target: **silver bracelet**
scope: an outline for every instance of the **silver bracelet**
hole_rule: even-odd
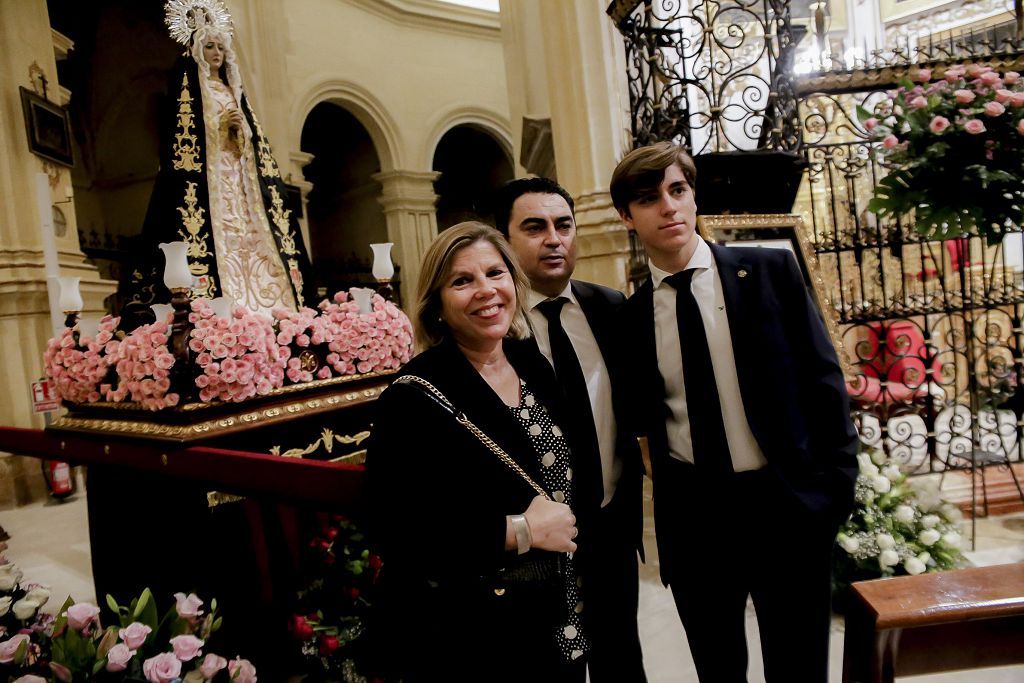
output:
[[[521,514],[517,515],[509,515],[508,518],[513,528],[516,538],[518,554],[523,554],[529,551],[532,545],[532,535],[529,524],[524,515]]]

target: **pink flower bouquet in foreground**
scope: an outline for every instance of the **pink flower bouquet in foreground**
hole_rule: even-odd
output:
[[[127,606],[120,606],[108,595],[107,604],[118,616],[119,624],[103,627],[99,608],[89,603],[75,603],[70,597],[55,617],[35,618],[15,632],[8,628],[0,628],[0,680],[39,683],[103,680],[117,683],[144,680],[150,683],[229,681],[236,683],[257,683],[256,670],[249,661],[239,658],[229,660],[211,651],[207,643],[222,624],[214,599],[208,612],[204,611],[204,603],[194,595],[175,594],[175,605],[161,619],[149,588]]]
[[[44,356],[44,366],[47,376],[55,382],[58,394],[62,400],[78,403],[99,401],[110,387],[104,384],[110,371],[110,354],[116,351],[119,342],[114,337],[119,319],[107,315],[101,321],[97,335],[91,337],[81,334],[78,328],[65,328],[60,335],[49,340]]]

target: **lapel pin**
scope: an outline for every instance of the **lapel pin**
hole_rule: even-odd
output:
[[[737,273],[738,277],[743,278],[747,277],[748,272],[743,269],[741,269],[737,271]]]

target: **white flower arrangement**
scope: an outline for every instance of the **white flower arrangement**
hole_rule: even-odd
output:
[[[911,575],[953,569],[966,563],[960,548],[962,540],[958,528],[963,515],[956,506],[942,499],[936,484],[925,483],[912,485],[905,474],[879,449],[858,454],[859,470],[855,491],[856,506],[854,512],[838,534],[837,542],[840,549],[836,554],[835,579],[837,586],[844,586],[853,581],[907,574]]]

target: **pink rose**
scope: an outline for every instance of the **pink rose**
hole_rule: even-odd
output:
[[[977,78],[991,68],[989,67],[984,67],[980,65],[976,64],[972,64],[966,67],[966,74],[973,78]]]
[[[995,93],[995,97],[996,101],[1002,104],[1009,102],[1012,98],[1014,93],[1007,89],[998,89]]]
[[[71,683],[72,679],[72,672],[66,667],[54,662],[50,662],[49,666],[55,677],[55,678],[63,683]]]
[[[142,646],[153,631],[151,628],[137,622],[133,622],[118,632],[118,636],[128,647],[128,649],[136,650]]]
[[[950,122],[947,118],[940,116],[935,116],[929,124],[929,129],[936,134],[940,134],[950,126]]]
[[[988,72],[981,74],[980,79],[982,83],[988,86],[991,86],[1002,83],[1002,79],[997,72]]]
[[[957,102],[961,104],[970,104],[976,97],[975,93],[969,90],[964,89],[960,89],[953,92]]]
[[[970,134],[976,135],[986,131],[984,124],[980,119],[969,119],[963,126],[964,130]]]
[[[923,96],[917,96],[909,102],[909,106],[913,109],[922,109],[926,107],[928,103],[926,98]]]
[[[897,137],[893,134],[889,134],[882,140],[882,145],[885,149],[890,150],[894,148],[898,145],[899,141]]]
[[[1011,99],[1010,104],[1013,107],[1020,107],[1024,106],[1024,92],[1014,92]]]
[[[66,613],[68,626],[78,631],[81,631],[88,627],[93,621],[98,621],[98,616],[101,610],[94,605],[86,603],[78,603],[69,607]]]
[[[34,675],[29,674],[18,678],[13,681],[13,683],[48,683],[44,678]]]
[[[1010,84],[1016,84],[1020,78],[1020,73],[1013,71],[1009,71],[1004,74],[1003,79],[1005,83]]]
[[[151,683],[169,683],[180,675],[182,666],[180,661],[173,653],[165,652],[146,660],[143,664],[143,672],[147,679]]]
[[[210,652],[204,659],[199,670],[202,676],[206,679],[210,679],[214,677],[216,673],[225,668],[228,664],[226,659]]]
[[[1006,111],[1005,106],[996,101],[991,101],[985,104],[984,109],[985,114],[990,117],[996,117],[1002,115]]]
[[[17,651],[22,644],[29,641],[30,637],[26,634],[16,634],[8,640],[0,643],[0,663],[11,663]]]
[[[931,69],[920,69],[917,74],[915,78],[919,82],[924,83],[930,81],[932,76],[932,72]]]
[[[869,132],[873,131],[877,127],[878,123],[878,119],[874,117],[870,117],[872,118],[866,119],[863,123],[865,129]]]
[[[107,652],[107,659],[106,670],[110,672],[119,672],[125,670],[129,661],[135,653],[135,650],[124,643],[117,643]]]
[[[228,670],[233,683],[257,683],[257,679],[255,667],[247,660],[237,657],[228,664]]]
[[[1024,118],[1022,118],[1018,123],[1016,128],[1018,133],[1022,135],[1024,135]]]
[[[179,616],[186,619],[195,619],[204,613],[198,608],[204,603],[193,593],[186,595],[181,592],[173,594],[176,601],[176,610]]]
[[[204,641],[192,635],[180,635],[170,639],[170,643],[173,649],[174,655],[181,661],[189,661],[202,654],[201,649],[204,645]]]

